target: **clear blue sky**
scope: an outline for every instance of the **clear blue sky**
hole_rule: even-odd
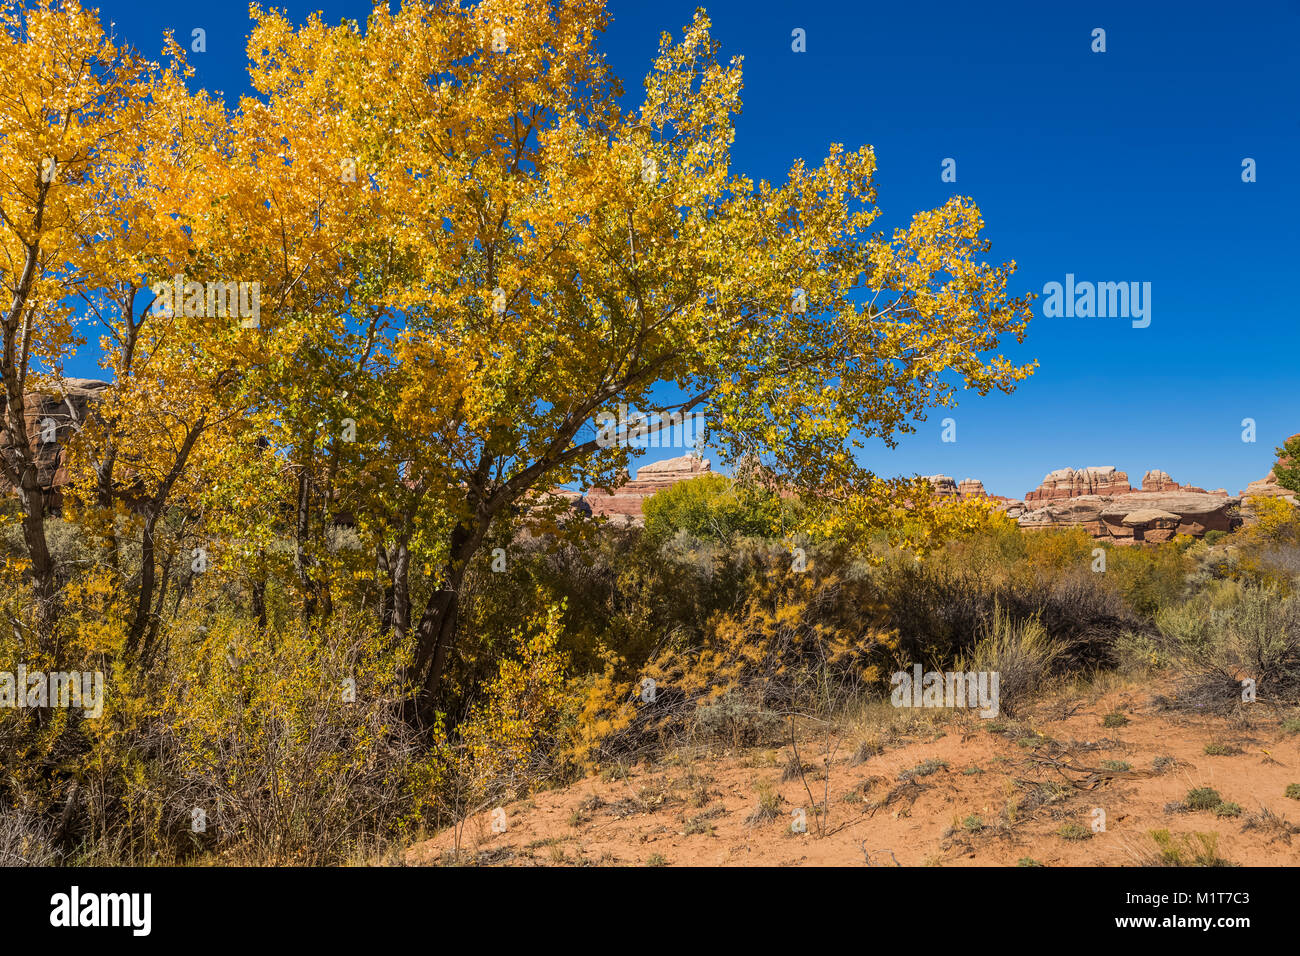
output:
[[[865,460],[876,472],[981,477],[990,491],[1020,497],[1054,467],[1114,464],[1138,482],[1144,469],[1160,467],[1182,482],[1237,491],[1269,470],[1275,445],[1300,429],[1300,305],[1296,304],[1300,239],[1300,1],[1267,0],[1238,7],[1202,2],[1049,3],[893,3],[718,0],[706,4],[725,53],[745,56],[745,109],[736,135],[735,162],[750,175],[778,180],[796,157],[818,162],[831,141],[876,147],[882,225],[892,227],[955,193],[974,197],[984,213],[993,261],[1017,260],[1013,292],[1040,291],[1051,280],[1151,282],[1151,325],[1138,329],[1126,318],[1045,318],[1040,297],[1025,345],[1007,349],[1013,360],[1038,359],[1039,372],[1012,395],[969,396],[955,411],[940,411],[895,450],[870,447]],[[232,97],[247,92],[244,45],[250,24],[245,3],[221,0],[191,6],[153,0],[106,0],[99,7],[121,37],[154,56],[168,26],[186,43],[194,26],[207,30],[207,53],[192,54],[196,83]],[[664,29],[678,34],[698,3],[692,0],[611,0],[612,22],[604,47],[633,98]],[[296,21],[321,8],[332,23],[345,16],[364,21],[371,4],[354,0],[305,2],[280,3]],[[942,443],[940,419],[957,419],[957,442]],[[941,161],[956,159],[957,183],[941,182]],[[1241,441],[1243,418],[1257,421],[1257,443]],[[1092,30],[1106,29],[1106,53],[1092,53]],[[1257,182],[1242,183],[1242,160],[1257,162]],[[791,51],[793,29],[806,30],[807,52]],[[96,373],[88,354],[79,374]]]

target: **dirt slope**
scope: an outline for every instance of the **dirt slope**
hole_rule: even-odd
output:
[[[1181,860],[1189,863],[1210,844],[1219,859],[1242,865],[1300,864],[1300,800],[1285,797],[1287,785],[1300,782],[1300,735],[1283,730],[1280,714],[1262,703],[1234,720],[1167,710],[1149,688],[1130,687],[1046,699],[1021,721],[894,711],[882,731],[850,727],[827,739],[806,726],[798,736],[803,773],[795,772],[790,742],[749,749],[685,746],[652,766],[617,770],[505,805],[506,832],[494,832],[491,811],[471,817],[459,833],[450,829],[406,852],[407,864],[472,863],[506,865],[1016,865],[1024,858],[1046,865],[1140,865],[1161,859],[1152,831],[1169,830]],[[1181,804],[1193,788],[1212,788],[1231,808],[1190,810]],[[818,818],[825,794],[829,812],[820,826]],[[1207,743],[1228,753],[1207,756]],[[807,832],[796,832],[801,809]]]

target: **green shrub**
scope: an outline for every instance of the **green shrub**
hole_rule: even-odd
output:
[[[1218,792],[1212,788],[1203,787],[1190,790],[1184,800],[1185,805],[1191,810],[1212,810],[1223,802]]]
[[[1062,838],[1071,841],[1080,841],[1089,839],[1093,836],[1093,832],[1090,828],[1074,823],[1063,824],[1058,833]]]
[[[1272,588],[1226,584],[1211,589],[1180,606],[1163,609],[1157,616],[1157,623],[1164,645],[1184,676],[1185,686],[1178,697],[1183,704],[1222,711],[1241,703],[1241,675],[1249,675],[1256,683],[1256,693],[1264,699],[1293,700],[1300,691],[1300,594],[1285,595]]]
[[[1204,750],[1205,755],[1218,756],[1224,756],[1239,755],[1245,752],[1240,747],[1214,742],[1205,745]]]
[[[1174,836],[1167,830],[1151,830],[1150,835],[1156,847],[1154,857],[1148,861],[1150,865],[1161,866],[1186,866],[1219,867],[1233,865],[1218,855],[1217,850],[1218,835],[1214,833],[1199,833]]]
[[[700,540],[726,541],[737,535],[761,536],[778,535],[797,523],[793,517],[799,507],[793,501],[783,499],[775,492],[748,482],[740,482],[716,473],[706,473],[657,492],[643,502],[644,528],[649,537],[658,540],[666,540],[681,532]]]
[[[1136,547],[1111,549],[1108,553],[1106,578],[1118,588],[1129,607],[1142,617],[1150,619],[1161,609],[1176,604],[1186,591],[1186,577],[1193,567],[1193,559],[1187,554],[1193,539],[1183,537],[1174,541],[1159,544],[1154,547]]]
[[[884,612],[879,624],[897,634],[898,660],[906,666],[915,661],[953,661],[990,633],[999,610],[1013,626],[1037,619],[1050,642],[1061,650],[1052,663],[1055,670],[1111,665],[1115,662],[1114,643],[1122,634],[1145,626],[1126,609],[1122,600],[1100,575],[1084,571],[1054,577],[1018,572],[1010,575],[980,574],[959,566],[952,569],[942,555],[932,561],[892,560],[868,572],[868,581]]]
[[[898,780],[904,782],[931,775],[941,770],[948,771],[948,765],[946,761],[931,758],[924,761],[913,768],[900,772]]]

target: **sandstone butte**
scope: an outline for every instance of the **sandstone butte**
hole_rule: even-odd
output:
[[[988,494],[980,480],[969,478],[958,481],[947,475],[926,476],[938,498],[951,499],[989,498],[1027,530],[1078,526],[1097,538],[1119,544],[1168,540],[1179,533],[1200,536],[1211,530],[1229,531],[1252,518],[1246,499],[1252,496],[1282,497],[1298,505],[1295,495],[1277,484],[1274,470],[1233,497],[1224,489],[1212,490],[1176,483],[1165,470],[1147,470],[1138,489],[1132,487],[1128,474],[1111,466],[1093,466],[1080,469],[1064,468],[1049,472],[1038,486],[1020,499]],[[41,485],[53,493],[51,507],[60,507],[58,490],[69,482],[62,445],[93,411],[93,405],[109,383],[87,379],[64,379],[58,392],[25,395],[27,430],[34,435]],[[610,519],[614,524],[640,524],[643,502],[651,494],[711,471],[711,462],[693,454],[641,465],[634,478],[613,489],[595,488],[582,492],[554,488],[550,493],[581,512]],[[41,440],[42,425],[54,425],[54,441]],[[0,450],[9,443],[8,432],[0,429]],[[13,492],[0,475],[0,492]]]

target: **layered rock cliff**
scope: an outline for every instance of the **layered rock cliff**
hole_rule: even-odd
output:
[[[64,451],[67,439],[74,430],[87,420],[100,396],[109,383],[93,379],[71,378],[62,380],[58,393],[27,393],[24,397],[24,418],[32,452],[37,462],[39,480],[45,491],[54,493],[49,504],[57,507],[59,503],[58,489],[66,485],[69,481]],[[0,390],[0,455],[11,444],[7,426],[7,399]],[[0,470],[0,494],[12,493],[14,489]]]
[[[711,462],[693,454],[641,465],[636,474],[636,478],[613,490],[597,488],[592,489],[581,497],[589,512],[598,516],[612,516],[617,515],[639,520],[642,513],[642,503],[644,499],[658,491],[678,483],[711,471]]]
[[[1065,468],[1049,472],[1037,488],[1027,493],[1025,501],[1040,501],[1079,497],[1085,495],[1111,495],[1128,493],[1131,489],[1127,472],[1118,471],[1114,466],[1093,466],[1081,469]]]

